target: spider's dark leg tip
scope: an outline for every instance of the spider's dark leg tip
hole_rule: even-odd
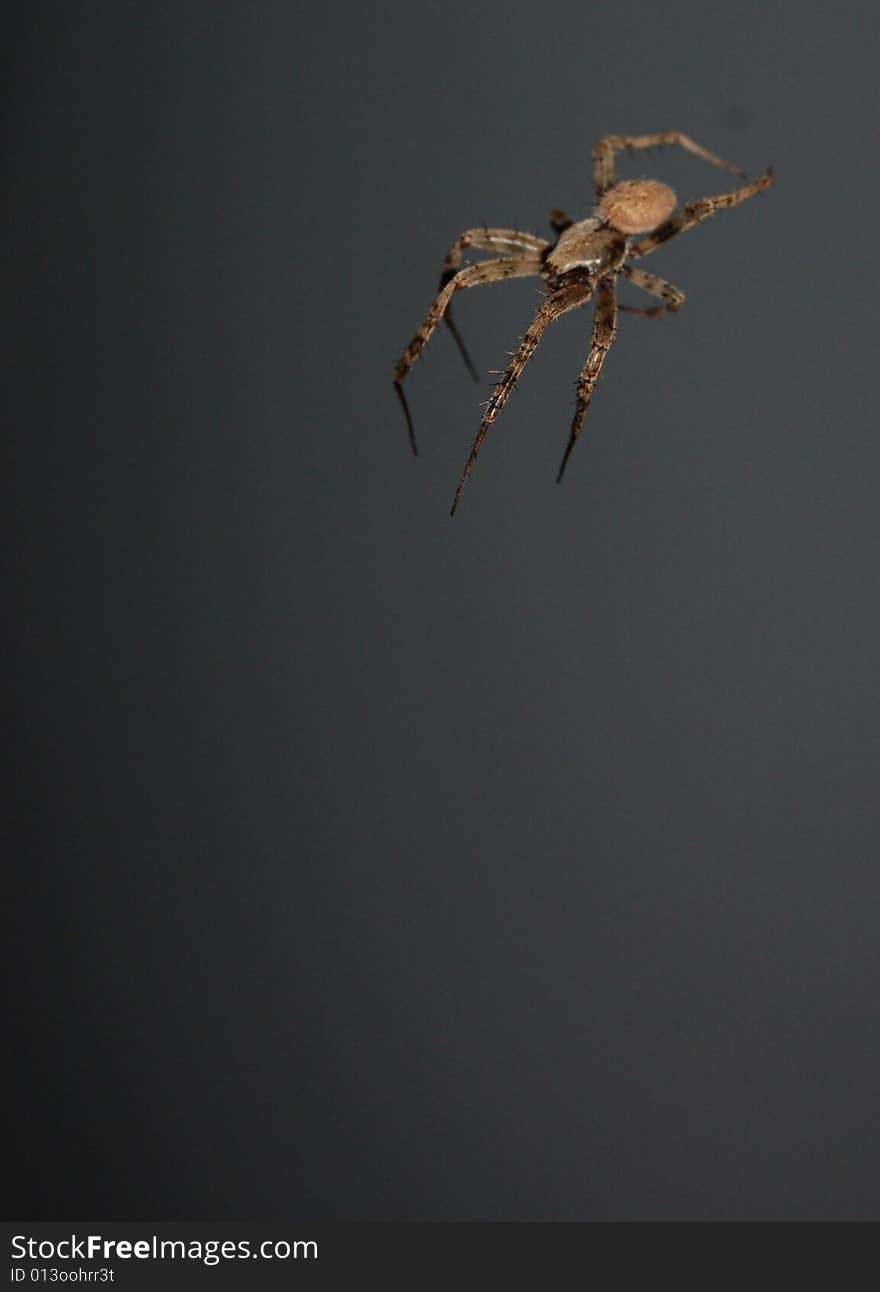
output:
[[[446,310],[445,321],[469,373],[475,382],[479,383],[480,375],[472,360],[450,311]]]
[[[411,449],[413,455],[418,457],[418,451],[413,422],[412,417],[401,382],[395,378],[393,383],[396,394],[400,402],[404,412],[406,420],[408,436]]]

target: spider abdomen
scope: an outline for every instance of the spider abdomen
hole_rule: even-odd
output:
[[[676,196],[672,189],[659,181],[643,179],[620,181],[605,193],[597,209],[601,219],[625,234],[630,235],[649,231],[657,227],[672,214],[676,204]]]

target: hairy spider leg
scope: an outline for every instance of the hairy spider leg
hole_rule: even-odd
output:
[[[677,214],[671,217],[651,233],[630,245],[627,255],[632,259],[647,255],[672,238],[710,217],[717,211],[735,206],[769,187],[773,181],[773,170],[769,167],[766,172],[748,184],[732,192],[704,198],[689,203]]]
[[[472,265],[458,271],[436,296],[423,322],[396,365],[393,374],[394,387],[402,405],[406,418],[410,444],[414,454],[418,453],[412,416],[404,393],[402,383],[409,370],[415,362],[447,309],[452,296],[456,291],[513,277],[531,276],[541,273],[540,258],[524,258],[504,258]]]
[[[600,281],[596,293],[596,303],[594,312],[591,350],[579,377],[575,412],[567,445],[557,474],[557,483],[561,482],[569,457],[576,441],[580,434],[593,391],[615,336],[617,323],[616,281],[612,276]]]
[[[548,221],[551,227],[558,236],[575,223],[574,219],[565,212],[559,208],[552,208],[548,214]]]
[[[647,309],[618,303],[619,310],[643,317],[651,318],[679,310],[685,301],[685,294],[678,288],[658,276],[624,265],[620,272],[636,287],[662,300],[662,304]]]
[[[461,266],[462,251],[470,247],[487,252],[504,253],[517,252],[527,255],[540,257],[549,244],[545,239],[521,230],[484,227],[465,231],[451,246],[444,262],[438,290],[444,288]],[[479,381],[479,375],[456,324],[450,303],[445,314],[445,321],[468,371],[475,381]]]
[[[454,495],[450,516],[455,513],[463,489],[470,475],[484,439],[513,390],[523,370],[536,349],[547,326],[563,314],[585,303],[590,299],[594,288],[589,282],[577,282],[561,287],[543,302],[525,333],[510,363],[497,385],[487,406],[479,429]]]
[[[680,131],[666,131],[652,134],[635,136],[619,135],[610,135],[599,140],[594,147],[594,175],[597,203],[615,183],[614,164],[614,153],[624,150],[631,151],[642,150],[664,145],[675,144],[701,159],[744,178],[744,171],[707,150]]]

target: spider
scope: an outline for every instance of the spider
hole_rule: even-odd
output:
[[[549,323],[595,297],[591,349],[578,381],[574,418],[556,479],[560,481],[581,430],[593,390],[616,333],[618,308],[649,318],[679,310],[685,294],[661,278],[633,267],[629,262],[650,254],[659,246],[722,209],[735,206],[772,185],[773,168],[734,191],[690,202],[674,215],[677,199],[672,189],[655,179],[615,180],[614,153],[671,144],[744,179],[745,172],[713,154],[679,131],[669,131],[637,136],[606,135],[593,149],[596,204],[594,216],[576,222],[555,208],[548,218],[557,238],[552,242],[525,231],[485,227],[466,231],[452,244],[444,263],[439,289],[426,317],[394,368],[393,383],[405,414],[412,452],[417,453],[414,425],[403,387],[404,379],[443,317],[473,378],[479,379],[450,312],[450,302],[457,291],[514,277],[541,275],[548,292],[487,404],[483,418],[455,492],[450,515],[454,514],[486,435],[503,408]],[[619,275],[662,302],[649,309],[617,305],[616,286]],[[461,266],[462,250],[471,248],[496,254],[499,258]]]

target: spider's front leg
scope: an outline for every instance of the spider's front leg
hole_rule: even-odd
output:
[[[485,437],[513,390],[523,370],[536,349],[548,324],[567,312],[587,302],[592,294],[592,288],[588,282],[578,282],[559,288],[540,306],[532,322],[526,331],[514,356],[497,385],[487,406],[478,432],[456,490],[450,514],[454,514]]]
[[[412,417],[403,389],[403,381],[411,367],[415,363],[446,311],[453,295],[456,291],[513,277],[539,275],[541,268],[540,256],[536,255],[532,257],[504,258],[473,265],[460,270],[454,274],[436,296],[423,322],[395,366],[393,373],[393,383],[405,414],[412,453],[418,454]]]
[[[518,253],[530,258],[534,256],[540,258],[549,243],[544,239],[522,230],[483,227],[464,231],[451,246],[444,262],[438,290],[442,289],[451,280],[461,267],[462,250],[469,248],[490,252]],[[446,311],[445,321],[469,372],[475,381],[479,381],[479,374],[473,363],[455,322],[450,304]]]
[[[578,382],[576,405],[569,438],[557,475],[557,483],[561,482],[569,457],[580,434],[595,385],[616,333],[617,315],[616,284],[613,276],[602,280],[597,288],[592,337],[592,346]]]
[[[563,233],[567,229],[572,226],[575,222],[566,212],[558,208],[552,208],[548,214],[548,220],[550,224],[557,236]]]

